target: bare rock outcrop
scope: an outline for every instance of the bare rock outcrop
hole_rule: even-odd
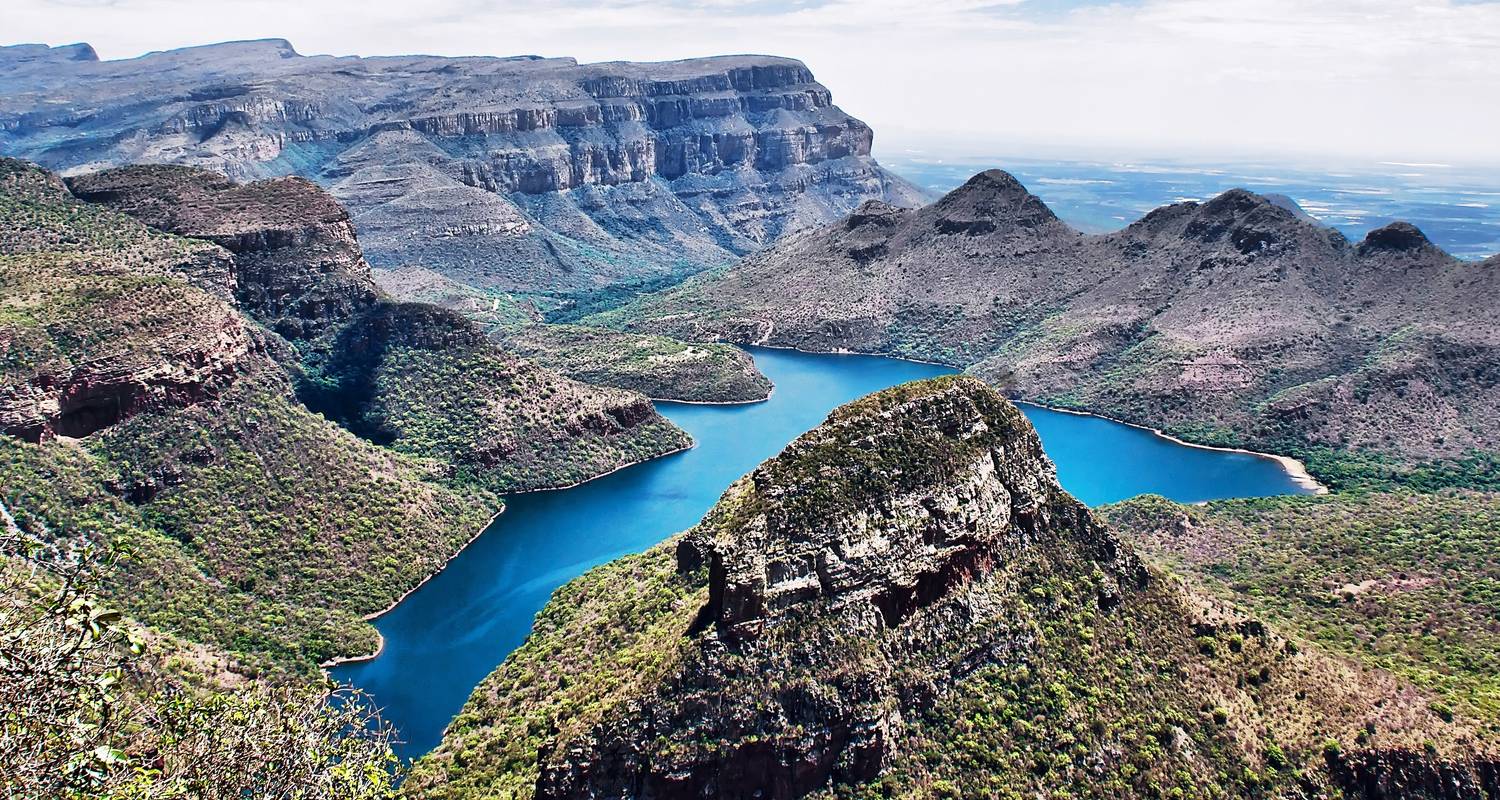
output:
[[[208,168],[237,180],[296,174],[320,182],[349,208],[375,266],[425,265],[473,286],[564,295],[620,282],[663,277],[721,264],[792,231],[832,221],[871,197],[909,206],[924,201],[925,193],[883,169],[870,156],[871,128],[833,105],[831,95],[799,61],[766,56],[733,56],[651,64],[580,64],[568,58],[306,57],[282,40],[227,43],[100,62],[75,49],[0,48],[0,77],[8,87],[0,102],[0,148],[58,170],[77,171],[135,163],[168,163]]]
[[[347,212],[327,193],[307,180],[289,177],[240,185],[208,170],[165,166],[132,166],[70,178],[67,185],[78,198],[126,213],[159,230],[215,243],[234,254],[234,295],[241,307],[281,335],[292,340],[311,339],[376,304],[379,296]]]
[[[686,575],[707,573],[707,603],[698,613],[695,638],[678,672],[619,718],[564,749],[543,753],[537,797],[615,796],[629,788],[650,797],[795,798],[826,785],[871,781],[892,762],[918,705],[948,690],[941,675],[1001,643],[962,640],[962,632],[984,611],[969,589],[1046,551],[1065,560],[1067,573],[1091,575],[1090,603],[1107,610],[1148,585],[1143,564],[1061,489],[1034,431],[1016,408],[974,378],[955,377],[897,387],[845,406],[728,490],[718,506],[676,545],[677,568]],[[717,744],[707,750],[654,747],[659,736],[675,738],[689,730]],[[903,658],[942,664],[921,677],[897,678]]]
[[[1099,560],[1136,578],[1140,565],[1114,565],[1120,548],[1077,504],[1061,501],[1064,496],[1038,438],[1016,409],[996,403],[974,379],[956,379],[938,391],[929,387],[909,398],[890,392],[841,411],[822,426],[794,441],[780,456],[745,478],[755,499],[754,514],[723,527],[701,526],[678,546],[683,568],[708,565],[710,597],[707,613],[730,636],[741,636],[812,607],[827,614],[854,605],[876,609],[886,625],[895,626],[915,609],[942,596],[953,585],[981,572],[1006,550],[1042,538],[1063,527],[1086,539]],[[907,457],[908,449],[922,448],[920,458]]]

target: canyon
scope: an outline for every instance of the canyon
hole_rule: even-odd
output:
[[[1281,197],[1238,190],[1161,207],[1113,233],[1082,234],[1007,172],[987,169],[938,200],[873,160],[871,128],[840,109],[801,61],[757,55],[591,65],[560,57],[306,56],[279,39],[200,46],[102,62],[90,46],[0,46],[0,482],[8,601],[49,596],[52,576],[30,569],[33,554],[119,553],[96,588],[156,645],[151,675],[187,697],[229,686],[316,687],[330,673],[369,686],[417,741],[376,757],[418,756],[399,792],[413,798],[1321,797],[1474,800],[1500,795],[1500,646],[1495,629],[1500,561],[1500,256],[1462,262],[1401,221],[1350,240]],[[1310,498],[1272,458],[1196,445],[1290,454],[1333,492]],[[1108,480],[1068,482],[1082,464]]]
[[[654,548],[595,569],[556,592],[526,643],[478,688],[436,752],[418,762],[404,790],[412,797],[695,797],[1024,796],[1064,790],[1086,796],[1151,797],[1178,790],[1185,796],[1484,797],[1500,788],[1483,721],[1453,713],[1404,680],[1285,638],[1263,620],[1218,602],[1154,567],[1061,488],[1035,432],[1020,411],[976,378],[951,376],[896,386],[848,404],[732,485],[698,525]]]
[[[396,301],[376,288],[345,210],[322,190],[299,177],[235,184],[214,173],[187,167],[131,167],[64,180],[29,163],[0,158],[0,425],[7,507],[21,530],[54,548],[127,545],[137,554],[116,575],[117,600],[142,621],[227,651],[259,670],[305,672],[322,660],[372,650],[375,631],[358,617],[383,607],[435,571],[503,507],[498,492],[572,484],[691,444],[643,395],[579,383],[508,355],[456,311]]]
[[[0,47],[0,151],[68,174],[136,163],[169,163],[206,168],[238,180],[294,175],[313,179],[348,207],[376,276],[423,269],[498,296],[514,292],[536,297],[552,311],[603,290],[643,286],[724,264],[790,232],[837,219],[867,199],[911,206],[926,201],[923,192],[880,167],[870,156],[871,129],[833,104],[830,92],[797,60],[764,56],[731,56],[652,64],[579,64],[567,58],[302,57],[284,40],[263,40],[182,49],[118,61],[98,61],[90,47]]]
[[[1500,449],[1500,319],[1486,298],[1500,293],[1500,256],[1472,263],[1450,257],[1408,223],[1391,223],[1356,243],[1271,199],[1236,189],[1209,200],[1161,207],[1115,233],[1087,235],[1074,230],[1010,175],[994,169],[979,174],[937,202],[915,211],[869,202],[841,222],[789,238],[729,269],[705,274],[586,320],[624,330],[827,351],[887,353],[963,367],[1018,397],[1153,426],[1207,444],[1239,444],[1315,457],[1336,450],[1404,460],[1455,459]]]

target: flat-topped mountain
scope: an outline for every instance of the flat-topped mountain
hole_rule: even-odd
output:
[[[305,57],[281,39],[186,48],[119,61],[99,61],[85,45],[51,50],[34,45],[0,48],[0,150],[67,173],[135,163],[171,163],[205,167],[239,180],[296,174],[317,181],[350,209],[371,263],[380,270],[422,265],[479,288],[559,294],[680,274],[726,262],[795,230],[836,219],[870,198],[909,206],[924,199],[920,191],[882,169],[870,157],[871,129],[832,105],[831,94],[796,60],[763,56],[730,56],[651,64],[579,64],[567,58]]]
[[[697,527],[655,548],[595,570],[558,591],[537,621],[530,639],[478,688],[438,749],[418,763],[404,790],[410,797],[684,798],[915,797],[1480,797],[1499,788],[1492,746],[1480,723],[1435,704],[1433,697],[1394,677],[1288,641],[1262,621],[1220,605],[1150,567],[1061,488],[1035,432],[1018,409],[973,377],[949,377],[897,387],[846,405],[734,485]]]
[[[1409,457],[1456,456],[1472,449],[1500,451],[1500,310],[1481,299],[1500,295],[1500,258],[1473,264],[1446,255],[1410,224],[1394,223],[1354,243],[1279,202],[1242,190],[1158,209],[1115,234],[1085,235],[1067,226],[1010,175],[989,170],[930,206],[912,210],[869,202],[839,223],[793,237],[727,270],[707,274],[595,318],[605,324],[696,339],[716,338],[810,349],[891,353],[963,366],[1023,397],[1159,425],[1208,441],[1279,441],[1399,452]]]

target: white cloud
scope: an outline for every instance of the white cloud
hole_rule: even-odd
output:
[[[765,0],[749,3],[715,0],[560,2],[432,0],[419,4],[373,0],[6,0],[4,35],[10,41],[91,42],[105,58],[226,39],[287,37],[304,53],[568,54],[583,60],[656,60],[722,53],[776,53],[806,60],[844,108],[874,125],[880,140],[925,148],[1006,147],[1010,153],[1137,153],[1223,156],[1261,152],[1321,155],[1342,159],[1500,163],[1500,55],[1500,3],[1441,0],[1160,0],[1112,3],[1093,0]]]

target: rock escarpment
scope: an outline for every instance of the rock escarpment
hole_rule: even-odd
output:
[[[533,488],[573,483],[689,444],[641,395],[580,384],[507,355],[462,316],[437,307],[393,302],[375,288],[343,211],[321,189],[297,178],[240,185],[182,168],[117,171],[75,180],[85,203],[56,176],[25,162],[0,158],[0,458],[5,507],[26,534],[54,545],[124,546],[133,554],[110,579],[111,599],[144,623],[231,651],[257,669],[309,671],[321,660],[373,649],[376,633],[360,616],[379,610],[430,575],[492,518],[501,505],[493,489]]]
[[[747,515],[725,523],[701,525],[679,543],[679,562],[687,572],[707,566],[710,596],[705,612],[727,637],[740,638],[814,608],[824,614],[844,611],[867,626],[869,612],[878,612],[880,625],[892,627],[968,578],[982,574],[1011,547],[1046,540],[1064,529],[1113,574],[1112,583],[1100,589],[1109,597],[1118,597],[1120,576],[1129,584],[1145,578],[1138,562],[1117,563],[1119,545],[1093,522],[1079,504],[1066,500],[1037,438],[1016,409],[979,390],[973,381],[956,381],[939,391],[921,386],[909,398],[899,391],[886,392],[839,411],[820,427],[794,441],[779,456],[753,472],[732,495],[743,492]]]
[[[218,245],[228,262],[222,279],[237,308],[293,345],[281,358],[291,370],[301,401],[367,439],[415,455],[434,457],[498,490],[565,485],[687,445],[689,439],[658,415],[644,396],[588,386],[537,368],[499,349],[471,322],[451,310],[390,299],[375,284],[347,213],[326,191],[301,178],[282,178],[239,184],[202,169],[172,166],[131,166],[70,178],[67,184],[78,198],[129,215],[158,230]]]
[[[0,73],[9,88],[0,102],[0,148],[56,169],[76,170],[155,161],[205,167],[239,180],[295,174],[318,181],[349,207],[371,261],[379,268],[421,264],[476,287],[560,294],[680,274],[731,259],[796,229],[833,220],[870,198],[911,205],[924,199],[920,191],[884,170],[870,158],[871,130],[833,105],[830,94],[799,61],[763,56],[736,56],[650,64],[578,64],[572,59],[300,56],[283,40],[219,44],[100,63],[82,49],[49,51],[32,46],[0,49]]]
[[[915,211],[869,202],[840,223],[779,243],[723,273],[698,278],[584,321],[693,339],[720,339],[822,350],[884,352],[960,365],[1022,397],[1164,427],[1211,443],[1250,442],[1269,448],[1361,448],[1417,459],[1500,451],[1500,319],[1493,305],[1476,301],[1500,292],[1497,262],[1464,263],[1445,254],[1408,223],[1392,223],[1356,243],[1275,201],[1243,190],[1161,208],[1115,233],[1085,236],[1061,222],[1011,176],[990,170],[937,202]]]
[[[373,647],[374,630],[359,620],[422,580],[495,512],[497,498],[437,481],[432,468],[353,436],[297,403],[285,365],[293,348],[245,314],[234,302],[235,255],[216,245],[156,231],[128,216],[82,202],[57,177],[24,162],[0,160],[0,386],[0,480],[8,513],[26,534],[54,546],[123,547],[132,555],[107,577],[110,599],[141,622],[234,652],[257,670],[309,670],[320,660]]]
[[[211,242],[234,254],[234,296],[239,305],[277,333],[290,340],[310,339],[376,304],[379,296],[347,212],[331,196],[308,181],[296,177],[239,185],[207,170],[164,166],[140,166],[103,171],[69,179],[68,187],[76,197],[132,216],[159,230]]]
[[[1132,550],[1061,489],[1032,429],[1017,409],[975,378],[952,377],[898,387],[849,404],[730,488],[698,527],[651,550],[601,568],[562,588],[539,617],[530,640],[478,688],[438,749],[419,763],[403,791],[420,798],[523,797],[777,798],[883,796],[1161,796],[1299,796],[1345,790],[1347,797],[1381,797],[1343,778],[1340,765],[1396,762],[1371,750],[1378,746],[1459,781],[1434,787],[1381,771],[1380,786],[1405,786],[1413,797],[1453,797],[1446,785],[1485,785],[1491,748],[1472,719],[1442,720],[1427,707],[1432,698],[1393,678],[1288,643],[1261,621],[1221,606],[1144,566]]]
[[[0,196],[7,224],[0,228],[0,257],[5,258],[5,309],[10,323],[0,328],[4,383],[0,388],[0,432],[37,442],[59,436],[82,437],[147,408],[202,402],[220,395],[264,355],[264,342],[223,299],[231,258],[217,248],[131,230],[127,236],[115,233],[124,220],[89,217],[56,177],[21,162],[0,159]]]

